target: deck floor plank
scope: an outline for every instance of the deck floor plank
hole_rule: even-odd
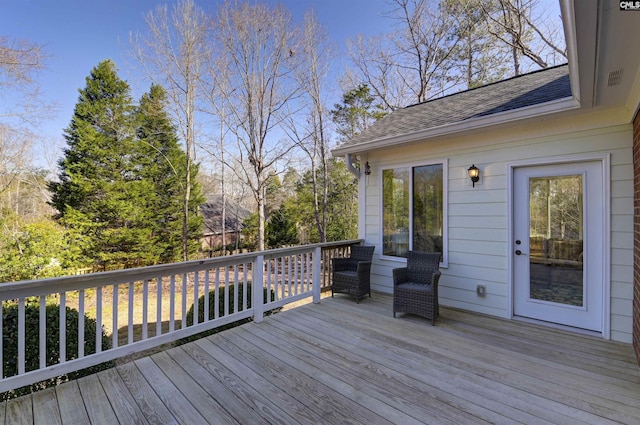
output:
[[[241,385],[243,390],[255,398],[253,401],[257,410],[267,414],[273,423],[316,423],[320,418],[316,417],[298,401],[279,389],[269,381],[254,373],[250,365],[244,364],[241,360],[229,355],[217,345],[217,337],[214,344],[210,337],[194,341],[222,366],[232,373]]]
[[[255,366],[254,371],[270,381],[312,410],[327,423],[342,424],[352,421],[359,423],[372,423],[381,424],[386,421],[381,417],[364,408],[360,405],[342,397],[336,396],[335,392],[330,388],[316,380],[308,380],[308,371],[300,371],[284,360],[280,354],[276,356],[267,352],[261,345],[256,344],[256,340],[250,336],[247,340],[241,336],[245,335],[238,329],[234,329],[220,336],[223,341],[217,341],[218,345],[230,354],[238,357],[243,356],[250,364]]]
[[[210,422],[202,416],[190,402],[164,373],[151,357],[144,357],[134,362],[151,387],[163,403],[180,424],[205,424]]]
[[[107,397],[97,374],[94,374],[78,379],[78,386],[80,390],[89,419],[92,424],[100,424],[109,425],[118,423],[117,417],[111,404],[107,401]]]
[[[115,368],[109,369],[98,375],[101,383],[104,389],[105,393],[111,404],[120,424],[137,425],[148,425],[149,423],[145,417],[120,376]]]
[[[58,402],[56,394],[55,388],[48,388],[33,394],[33,413],[34,425],[62,425]]]
[[[7,401],[6,414],[6,423],[14,425],[33,425],[33,415],[32,400],[31,396],[23,396],[18,398]]]
[[[137,404],[139,409],[150,424],[155,424],[178,425],[178,422],[155,392],[134,363],[127,363],[116,368],[124,384]]]
[[[217,401],[203,390],[199,384],[198,380],[188,375],[174,359],[166,352],[161,352],[152,356],[153,360],[158,366],[189,401],[194,407],[209,423],[216,424],[222,423],[233,424],[238,423]]]
[[[90,425],[89,419],[78,385],[78,381],[71,381],[62,384],[56,387],[56,396],[58,401],[60,413],[63,425]]]
[[[393,319],[390,295],[376,293],[357,304],[348,296],[325,297],[319,305],[306,304],[265,318],[261,323],[250,323],[37,393],[0,404],[0,424],[171,424],[307,424],[316,423],[339,424],[484,424],[640,424],[640,371],[631,346],[547,327],[444,308],[436,326],[421,317],[403,314]]]
[[[225,385],[208,372],[202,363],[208,361],[193,348],[195,344],[189,344],[178,349],[166,351],[183,369],[187,373],[196,381],[209,396],[216,399],[218,403],[226,409],[239,423],[244,424],[266,425],[270,423],[256,411],[240,397],[235,396]]]

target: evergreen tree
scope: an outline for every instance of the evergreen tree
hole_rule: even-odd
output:
[[[58,217],[63,224],[80,232],[90,241],[85,247],[85,255],[104,267],[128,267],[154,263],[158,261],[157,253],[151,247],[155,245],[153,206],[154,188],[151,182],[140,177],[140,164],[136,163],[138,144],[135,138],[134,109],[128,84],[118,77],[115,64],[109,59],[98,64],[86,79],[86,87],[79,90],[79,97],[69,126],[64,135],[68,146],[59,162],[59,181],[50,183],[49,187],[52,193],[52,204],[58,211]]]
[[[295,221],[292,219],[290,210],[283,204],[276,210],[271,213],[266,228],[266,236],[268,247],[273,248],[295,245],[299,243]]]
[[[331,159],[328,163],[328,173],[327,226],[326,241],[353,239],[357,238],[357,217],[358,213],[357,200],[357,181],[347,168],[343,161],[338,159]],[[313,196],[311,172],[307,171],[297,188],[295,197],[288,199],[285,205],[289,215],[297,224],[299,240],[303,243],[313,243],[321,241],[317,228],[314,224]]]
[[[338,104],[334,104],[334,108],[331,112],[332,119],[337,128],[337,131],[343,141],[351,138],[365,129],[381,118],[386,114],[381,104],[377,103],[375,98],[371,93],[370,87],[366,84],[360,84],[360,85],[344,93],[342,97],[342,103]]]
[[[155,238],[155,249],[158,253],[161,262],[179,261],[182,257],[183,204],[185,195],[186,169],[187,159],[186,154],[179,145],[175,127],[171,123],[166,107],[166,92],[160,85],[152,85],[149,92],[142,96],[138,110],[138,135],[140,174],[141,178],[149,181],[153,184],[152,209],[154,213],[153,233]],[[191,185],[187,234],[188,238],[189,253],[192,254],[199,249],[199,239],[202,234],[202,217],[199,213],[199,207],[205,202],[201,187],[196,178],[199,167],[191,166]]]

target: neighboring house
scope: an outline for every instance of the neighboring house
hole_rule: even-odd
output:
[[[640,119],[637,114],[640,101],[640,12],[620,10],[619,1],[560,1],[569,59],[567,64],[397,110],[333,151],[335,156],[346,156],[350,165],[356,155],[369,173],[360,175],[359,235],[368,244],[376,245],[371,279],[374,290],[393,292],[392,269],[403,265],[406,249],[442,252],[440,288],[440,304],[506,318],[522,318],[626,342],[633,341],[640,359],[640,256],[633,239],[640,240],[640,224],[634,232],[634,200],[640,208]],[[473,183],[468,174],[473,165],[479,170],[479,180]]]
[[[222,223],[223,199],[222,195],[213,195],[207,197],[207,203],[201,206],[201,210],[204,218],[204,232],[202,240],[202,246],[203,250],[213,250],[220,249],[223,244],[223,231]],[[227,249],[234,249],[240,243],[242,236],[242,230],[244,226],[244,220],[252,213],[248,210],[237,203],[227,198],[225,201],[225,227],[224,238],[226,241]]]

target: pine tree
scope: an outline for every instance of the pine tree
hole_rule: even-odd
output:
[[[152,85],[149,92],[142,96],[138,110],[138,127],[137,134],[140,154],[141,178],[152,182],[154,194],[152,208],[154,212],[154,235],[159,256],[161,262],[179,261],[182,257],[182,249],[183,207],[185,191],[187,155],[179,145],[175,127],[172,124],[166,109],[166,92],[160,85]],[[204,202],[201,188],[196,178],[198,170],[197,166],[191,166],[191,194],[189,204],[188,229],[189,253],[194,253],[199,247],[198,241],[202,233],[202,217],[199,213],[199,208]]]
[[[134,109],[128,84],[118,77],[115,64],[109,59],[98,64],[86,79],[86,87],[79,90],[79,97],[69,126],[64,135],[68,146],[59,162],[59,181],[50,183],[49,187],[52,192],[52,204],[58,211],[58,217],[63,224],[80,232],[90,241],[85,248],[85,255],[104,267],[127,267],[155,263],[159,259],[153,249],[155,239],[152,228],[154,188],[151,183],[140,176],[140,165],[136,163],[138,143],[135,138]]]

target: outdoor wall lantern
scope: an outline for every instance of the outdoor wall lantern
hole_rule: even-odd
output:
[[[365,164],[364,170],[364,174],[368,176],[369,175],[371,174],[371,168],[368,161]]]
[[[468,174],[472,182],[472,186],[475,187],[475,183],[479,181],[479,177],[480,171],[474,164],[472,166],[468,168]]]

